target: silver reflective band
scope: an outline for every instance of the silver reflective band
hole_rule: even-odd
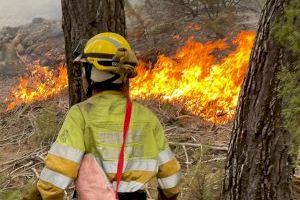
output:
[[[159,163],[159,165],[161,165],[168,162],[169,161],[173,159],[174,159],[174,155],[170,149],[166,149],[168,150],[165,150],[159,153],[158,157]]]
[[[179,173],[181,172],[177,173],[168,177],[160,179],[158,179],[158,182],[162,190],[163,189],[167,189],[175,187],[179,182],[181,178],[181,173]]]
[[[81,163],[80,162],[82,158],[84,153],[79,150],[66,146],[56,143],[54,143],[51,148],[49,152],[49,154],[51,154],[60,157],[65,158],[69,160],[73,161],[77,163]]]
[[[117,161],[119,157],[119,153],[120,149],[115,147],[97,147],[97,150],[100,152],[103,159],[103,160],[112,161],[116,162]],[[145,157],[144,156],[144,145],[136,144],[138,145],[131,146],[127,146],[124,151],[125,153],[125,155],[127,155],[130,157],[136,158],[136,159]],[[127,141],[126,144],[128,144]],[[127,159],[126,157],[125,159]]]
[[[107,37],[101,37],[98,39],[102,39],[107,41],[113,44],[117,49],[122,47],[120,43],[117,41],[111,38]]]
[[[50,183],[59,188],[63,190],[65,190],[69,185],[72,181],[72,179],[57,172],[51,170],[47,168],[44,168],[41,173],[40,178],[40,180],[42,180],[46,182]]]
[[[114,61],[112,59],[108,58],[100,58],[101,61]]]
[[[122,181],[120,183],[118,192],[135,192],[135,191],[144,189],[144,184],[138,182],[132,181],[128,182]],[[116,180],[115,182],[114,180],[113,185],[114,190],[116,190]]]
[[[98,133],[99,141],[102,144],[116,144],[117,147],[115,148],[119,149],[119,145],[117,144],[122,144],[123,140],[123,132],[100,132]],[[139,143],[137,144],[143,145],[144,135],[142,131],[140,130],[136,130],[134,131],[130,130],[129,129],[128,134],[126,141],[126,144]]]
[[[131,160],[129,161],[125,161],[124,164],[124,172],[130,171],[133,170],[149,171],[156,172],[158,169],[158,164],[157,160]],[[102,164],[103,168],[106,173],[116,173],[117,171],[117,162],[111,161],[103,161]]]

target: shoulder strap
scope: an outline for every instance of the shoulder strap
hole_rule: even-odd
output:
[[[126,140],[128,132],[131,117],[132,109],[132,102],[128,97],[126,105],[126,110],[124,122],[123,127],[123,141],[119,155],[118,166],[117,165],[116,183],[116,199],[118,199],[118,191],[122,175],[123,171],[124,161],[124,151],[126,143]]]

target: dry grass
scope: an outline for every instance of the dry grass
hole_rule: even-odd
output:
[[[180,162],[182,167],[183,179],[181,184],[182,192],[179,198],[181,200],[216,200],[220,198],[223,174],[224,162],[226,154],[227,145],[231,129],[231,124],[223,125],[218,125],[207,122],[183,110],[181,106],[164,103],[162,104],[156,101],[150,101],[149,100],[139,102],[150,108],[160,119],[163,124],[167,138],[173,151]],[[148,190],[152,198],[157,197],[157,184],[154,179],[148,186]]]
[[[39,173],[43,166],[43,159],[50,145],[53,141],[63,121],[66,112],[68,108],[67,103],[67,97],[60,96],[44,102],[37,103],[30,105],[24,105],[5,113],[0,113],[1,120],[0,127],[1,134],[0,145],[0,200],[2,195],[11,195],[15,200],[22,190],[19,189],[24,187],[28,181],[36,177],[35,170]],[[180,162],[185,176],[183,183],[183,192],[180,199],[193,198],[186,196],[193,187],[197,192],[198,185],[202,187],[200,196],[207,200],[211,193],[215,194],[216,184],[221,171],[221,166],[215,158],[224,158],[229,134],[230,126],[216,125],[206,122],[184,111],[180,106],[176,106],[169,104],[162,104],[156,101],[149,100],[140,102],[155,112],[162,122],[165,130],[165,133],[176,156]],[[153,182],[149,183],[147,189],[151,197],[156,197],[156,190],[157,184],[154,179]],[[208,171],[213,168],[215,171]]]
[[[198,160],[197,164],[193,165],[191,169],[185,174],[182,184],[182,192],[179,200],[215,200],[220,199],[222,183],[224,171],[224,156],[219,155],[215,158],[211,159],[212,155],[209,150],[202,150],[202,153],[200,152],[199,160]]]
[[[43,158],[56,135],[63,120],[64,115],[67,110],[67,103],[66,98],[54,98],[44,102],[40,102],[30,105],[24,105],[10,111],[0,113],[1,122],[0,123],[0,132],[1,136],[0,143],[0,177],[6,177],[1,179],[0,180],[0,192],[5,192],[21,188],[27,183],[29,179],[36,177],[34,169],[40,170],[43,166]]]

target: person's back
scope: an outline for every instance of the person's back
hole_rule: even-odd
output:
[[[67,115],[56,141],[52,146],[45,161],[46,166],[40,176],[37,186],[42,198],[48,200],[53,199],[58,200],[63,199],[64,191],[77,176],[82,158],[86,154],[93,155],[106,174],[116,191],[116,177],[121,147],[123,143],[123,131],[124,119],[128,97],[128,78],[134,77],[133,63],[137,63],[135,56],[131,54],[129,45],[123,37],[112,33],[104,33],[96,36],[89,41],[85,49],[86,56],[105,56],[104,61],[103,58],[93,57],[89,58],[85,70],[86,77],[88,84],[88,94],[93,96],[82,102],[72,106]],[[120,200],[126,199],[131,200],[146,200],[145,185],[150,179],[157,176],[159,185],[159,199],[176,199],[179,192],[180,166],[170,149],[164,135],[163,129],[158,119],[150,110],[138,103],[133,102],[127,138],[125,142],[124,157],[124,165],[120,184],[118,190]],[[114,44],[119,43],[124,43],[127,49],[121,48],[115,55],[121,54],[119,61],[122,65],[106,67],[108,54],[98,53],[93,52],[95,48],[98,52],[106,49],[110,41],[113,41],[109,50],[115,52]],[[104,43],[104,48],[98,45]],[[108,61],[111,66],[113,61]],[[89,53],[89,47],[93,51]],[[120,66],[120,72],[117,70]]]
[[[134,101],[133,105],[130,126],[127,138],[125,152],[125,161],[122,180],[120,184],[119,192],[133,192],[144,189],[144,185],[152,178],[158,174],[159,180],[163,189],[171,189],[175,192],[180,192],[177,188],[180,176],[179,171],[180,167],[174,156],[170,150],[164,135],[162,127],[155,115],[147,108]],[[126,101],[126,97],[122,93],[115,91],[104,91],[79,104],[78,109],[81,113],[85,122],[84,140],[92,145],[86,146],[86,153],[91,153],[98,157],[100,163],[107,175],[109,179],[115,187],[116,181],[116,176],[118,159],[120,148],[122,144],[122,133]],[[169,180],[164,178],[171,176],[174,177]],[[92,138],[93,142],[90,141]]]

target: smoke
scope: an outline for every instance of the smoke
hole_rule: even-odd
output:
[[[5,26],[18,26],[30,22],[33,18],[38,17],[42,17],[48,19],[61,19],[61,0],[0,0],[0,27]]]

